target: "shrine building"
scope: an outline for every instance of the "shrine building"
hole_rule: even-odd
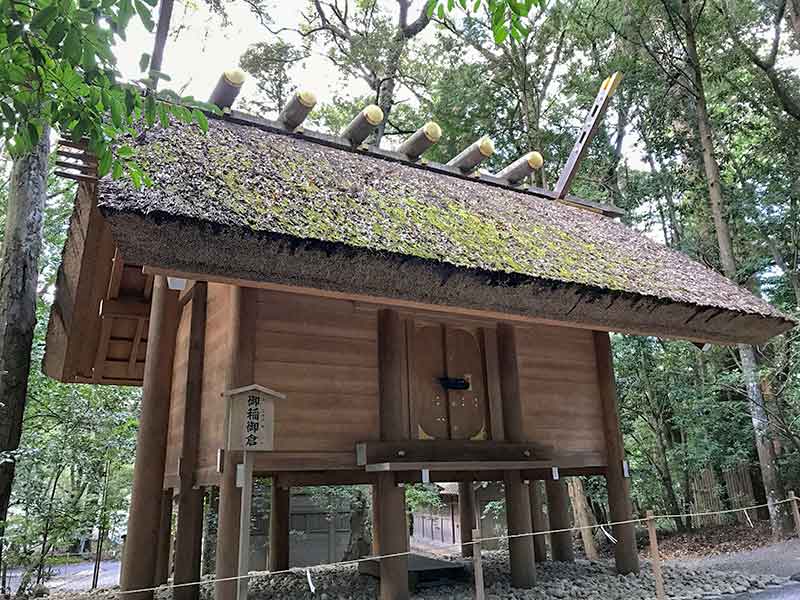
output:
[[[793,322],[763,300],[701,264],[621,223],[621,209],[569,195],[569,185],[598,122],[590,121],[554,191],[527,184],[542,158],[530,152],[494,175],[479,166],[495,150],[489,138],[480,139],[445,165],[424,160],[421,154],[446,133],[430,122],[394,151],[375,148],[365,142],[383,117],[376,105],[365,108],[339,137],[315,132],[301,125],[315,98],[299,92],[275,122],[231,111],[210,118],[209,130],[178,123],[143,130],[130,144],[153,185],[136,188],[130,180],[93,177],[91,158],[79,142],[63,142],[61,154],[75,157],[79,184],[49,323],[44,371],[61,382],[143,386],[131,506],[121,590],[146,589],[166,581],[173,499],[177,500],[174,583],[199,581],[204,488],[219,487],[216,578],[232,578],[248,570],[249,491],[253,475],[273,477],[269,569],[288,568],[290,487],[365,483],[373,487],[375,555],[402,553],[409,549],[403,484],[424,481],[461,483],[461,533],[468,540],[475,521],[468,498],[474,481],[503,481],[509,534],[570,527],[565,476],[602,475],[607,481],[611,522],[632,519],[629,477],[620,430],[609,332],[689,340],[701,344],[761,343],[792,328]],[[534,587],[541,536],[510,539],[510,571],[515,587]],[[381,598],[408,599],[407,555],[380,560]],[[614,526],[616,568],[621,574],[639,570],[633,523]],[[233,579],[216,583],[217,600],[233,600],[247,590]],[[571,535],[552,535],[553,558],[571,560]],[[542,522],[541,499],[528,482],[546,480],[550,522]],[[176,587],[176,598],[198,598],[198,586]],[[598,98],[603,109],[611,90],[607,80]]]

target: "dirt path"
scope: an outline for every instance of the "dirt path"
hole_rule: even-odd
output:
[[[769,574],[781,577],[790,577],[800,574],[800,539],[794,539],[751,550],[697,559],[684,559],[668,561],[668,563],[692,568],[697,567],[711,568],[716,570],[735,571],[752,574]]]

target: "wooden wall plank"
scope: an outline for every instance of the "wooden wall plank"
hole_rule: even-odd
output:
[[[254,375],[256,383],[286,394],[287,401],[277,401],[275,412],[275,451],[298,451],[353,452],[355,442],[376,439],[379,433],[377,324],[375,312],[357,311],[353,302],[326,299],[258,290],[256,312]]]
[[[229,359],[231,334],[230,329],[231,287],[221,284],[209,284],[207,291],[207,308],[201,400],[201,421],[198,445],[198,470],[206,469],[215,470],[217,461],[217,450],[223,446],[223,425],[225,417],[225,406],[223,396],[227,370],[229,366]]]
[[[523,417],[525,438],[550,446],[557,452],[597,452],[605,456],[606,450],[602,404],[597,375],[596,357],[592,332],[572,328],[539,325],[516,327],[520,380],[520,392],[523,399]]]

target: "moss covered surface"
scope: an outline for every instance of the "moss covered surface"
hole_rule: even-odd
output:
[[[158,213],[301,238],[338,243],[373,251],[397,253],[468,268],[518,274],[657,297],[662,299],[764,314],[779,314],[765,302],[682,254],[667,249],[630,228],[601,215],[516,192],[337,149],[242,125],[213,121],[208,135],[191,126],[175,125],[168,129],[153,129],[140,137],[136,153],[154,181],[153,187],[135,191],[127,182],[102,181],[98,191],[101,205],[125,212]]]

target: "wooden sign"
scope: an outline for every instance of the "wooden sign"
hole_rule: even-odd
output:
[[[286,396],[257,384],[254,384],[225,392],[228,404],[227,410],[228,418],[228,425],[226,439],[226,450],[261,451],[271,451],[274,447],[274,428],[275,400],[285,400]]]

